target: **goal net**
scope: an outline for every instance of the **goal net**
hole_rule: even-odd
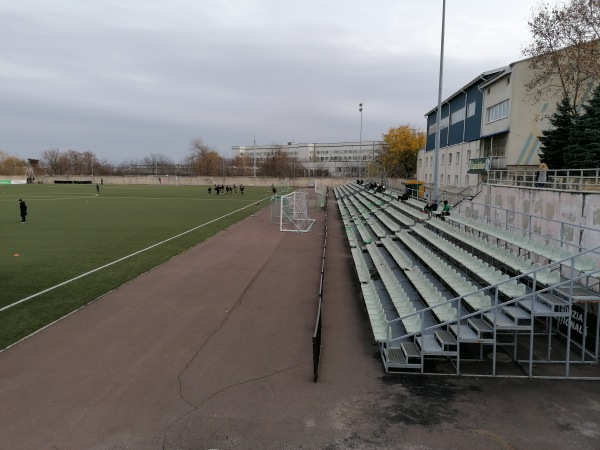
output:
[[[316,206],[321,207],[319,208],[325,209],[326,205],[327,189],[327,187],[320,184],[318,180],[315,180],[314,184],[315,188]]]
[[[308,197],[308,193],[301,191],[295,191],[289,194],[281,196],[280,209],[280,231],[288,231],[305,232],[309,231],[315,221],[315,220],[308,217],[307,209]]]

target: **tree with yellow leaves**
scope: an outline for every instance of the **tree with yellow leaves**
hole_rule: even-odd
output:
[[[383,137],[384,144],[378,159],[379,164],[383,166],[386,174],[391,177],[402,177],[404,178],[413,176],[416,172],[418,151],[425,146],[426,140],[425,132],[416,129],[408,125],[402,125],[390,129]]]
[[[25,160],[16,157],[8,154],[8,153],[0,149],[0,175],[25,175],[26,166],[27,164]]]

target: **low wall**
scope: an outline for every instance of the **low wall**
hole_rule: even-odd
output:
[[[48,184],[53,184],[57,181],[70,182],[89,182],[95,184],[142,185],[158,185],[205,186],[214,184],[256,186],[267,186],[284,184],[299,187],[313,187],[315,183],[332,188],[354,181],[356,179],[343,177],[337,178],[316,178],[300,177],[294,178],[250,177],[209,177],[195,176],[191,177],[177,176],[58,176],[37,176],[35,183]],[[0,176],[0,180],[12,180],[25,182],[25,176]],[[390,185],[395,180],[389,180]]]
[[[600,246],[600,194],[593,192],[580,192],[520,187],[486,185],[483,190],[471,201],[463,201],[458,207],[459,211],[498,225],[529,231],[545,237],[547,241],[561,241],[577,247],[588,249]]]

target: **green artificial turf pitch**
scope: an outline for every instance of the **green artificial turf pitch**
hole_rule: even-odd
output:
[[[246,187],[244,195],[214,195],[208,196],[207,186],[102,186],[98,197],[95,185],[0,185],[0,309],[30,297],[34,297],[0,312],[0,350],[93,300],[248,216],[267,204],[269,198],[264,187]],[[21,197],[28,206],[27,223],[20,224],[19,201]],[[66,282],[122,258],[126,259],[70,282]]]

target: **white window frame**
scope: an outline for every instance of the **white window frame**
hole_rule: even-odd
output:
[[[466,116],[467,118],[471,117],[475,115],[476,107],[476,101],[472,102],[467,105],[467,109]]]
[[[451,114],[451,122],[449,123],[454,124],[463,121],[465,118],[465,109],[464,107],[459,110],[456,111]]]
[[[495,122],[504,118],[508,117],[509,111],[509,100],[507,99],[503,101],[492,106],[487,109],[487,123]]]

